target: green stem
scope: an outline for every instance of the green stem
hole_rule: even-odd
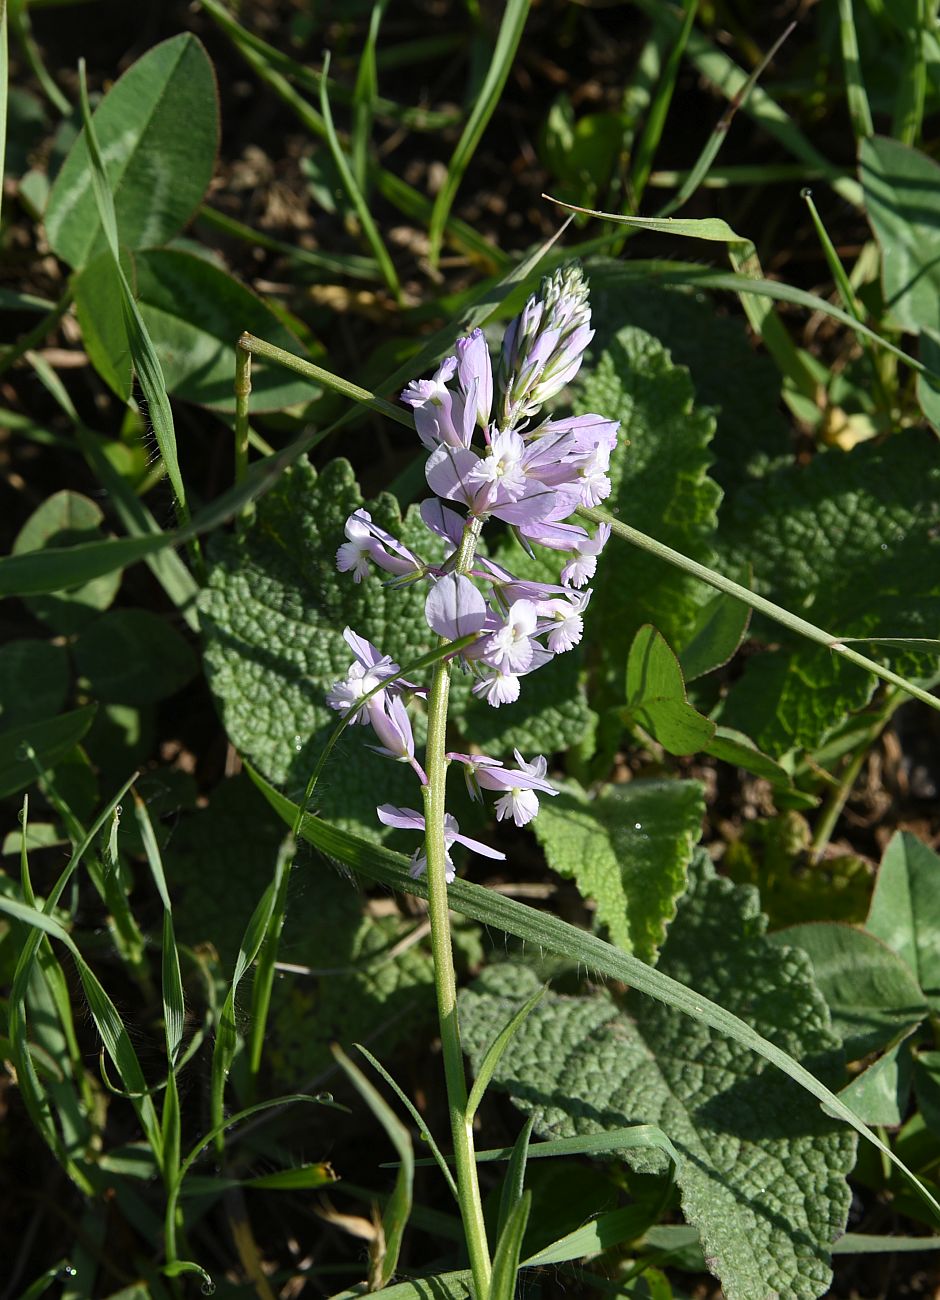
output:
[[[243,479],[248,467],[249,435],[249,399],[251,391],[251,353],[243,344],[243,335],[236,346],[235,399],[235,482],[240,483]]]
[[[484,1300],[489,1292],[492,1269],[478,1181],[471,1120],[467,1114],[468,1094],[459,1032],[456,983],[449,918],[444,823],[446,808],[446,731],[450,678],[449,661],[441,659],[435,667],[428,703],[428,729],[425,762],[428,783],[424,788],[425,824],[429,914],[437,1002],[460,1207],[477,1300]],[[471,563],[482,522],[475,519],[466,530],[457,558],[457,572],[466,572]]]
[[[370,408],[414,431],[414,418],[403,409],[395,406],[371,392],[316,365],[246,332],[242,334],[238,344],[239,349],[251,354],[274,362],[308,379]]]

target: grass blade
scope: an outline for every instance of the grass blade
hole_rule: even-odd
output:
[[[744,108],[747,114],[783,145],[795,157],[821,173],[844,199],[857,208],[862,208],[862,193],[860,185],[820,154],[790,117],[765,90],[756,85],[751,91]],[[690,60],[705,79],[713,84],[731,101],[738,99],[747,87],[748,76],[731,58],[694,28],[689,34],[686,50]],[[636,6],[654,22],[663,25],[676,37],[681,29],[681,18],[674,8],[657,0],[635,0]]]
[[[410,1134],[370,1082],[338,1046],[334,1044],[332,1051],[335,1059],[381,1125],[399,1154],[400,1160],[394,1189],[386,1204],[382,1221],[384,1241],[378,1253],[370,1258],[369,1290],[378,1290],[384,1287],[395,1273],[404,1232],[410,1215],[412,1200],[414,1160]]]
[[[452,910],[577,962],[607,978],[623,982],[731,1038],[763,1057],[827,1106],[828,1110],[871,1143],[906,1176],[940,1219],[940,1204],[907,1166],[839,1098],[800,1063],[732,1013],[683,984],[597,937],[554,916],[458,878],[447,889]],[[410,877],[409,859],[306,814],[301,825],[301,837],[367,878],[426,899],[426,882]],[[248,763],[244,764],[252,780],[280,817],[292,825],[297,815],[297,805],[273,788]]]
[[[356,1048],[369,1062],[396,1094],[411,1116],[432,1153],[433,1158],[441,1171],[455,1199],[459,1201],[456,1183],[444,1157],[424,1119],[411,1100],[390,1074],[370,1051],[360,1044],[355,1044]]]
[[[676,195],[656,215],[664,218],[685,204],[706,180],[715,176],[712,165],[727,137],[734,117],[739,109],[743,107],[757,82],[797,24],[791,22],[750,75],[741,90],[733,96],[698,158],[683,180]],[[753,183],[766,183],[767,167],[760,167]],[[793,168],[794,178],[803,179],[806,171],[805,167]]]
[[[114,202],[97,139],[88,100],[84,63],[82,59],[79,66],[82,115],[92,173],[93,186],[99,217],[114,264],[121,291],[122,311],[134,368],[143,392],[153,430],[176,501],[179,520],[186,523],[188,516],[185,491],[178,460],[175,427],[160,363],[121,265],[119,241]]]
[[[445,229],[453,202],[467,166],[498,103],[520,41],[529,10],[530,0],[506,0],[499,31],[487,73],[463,132],[448,165],[446,178],[434,201],[429,227],[429,256],[432,267],[437,268]]]
[[[502,1029],[488,1049],[481,1064],[468,1098],[466,1109],[466,1121],[471,1123],[492,1077],[502,1056],[515,1034],[544,995],[545,987],[543,987],[527,1001]]]
[[[838,0],[840,36],[845,76],[848,107],[856,140],[871,136],[874,130],[870,106],[862,77],[857,36],[854,19],[853,0]]]
[[[355,176],[337,135],[332,117],[327,90],[327,75],[330,61],[328,52],[324,58],[324,68],[320,91],[321,113],[326,131],[326,140],[338,172],[387,286],[397,302],[401,303],[401,286],[394,265],[379,231],[370,212],[361,188]]]
[[[672,100],[679,68],[699,5],[699,0],[686,0],[684,15],[678,35],[672,44],[665,66],[659,79],[640,140],[635,149],[631,176],[632,200],[634,207],[639,207],[651,172],[654,158],[659,145]]]
[[[602,511],[581,508],[577,513],[596,523],[607,523],[614,534],[732,596],[801,636],[824,646],[887,682],[900,687],[909,695],[940,711],[940,699],[892,670],[852,649],[836,636],[793,614],[754,592],[643,534]]]
[[[256,958],[267,933],[283,876],[293,858],[295,850],[294,836],[288,835],[281,844],[275,867],[274,878],[264,892],[249,921],[240,945],[231,982],[220,1016],[212,1062],[210,1108],[219,1155],[223,1152],[222,1138],[225,1128],[223,1118],[225,1085],[236,1053],[238,1040],[235,1016],[235,1000],[240,982]]]
[[[518,1205],[523,1195],[527,1157],[531,1135],[538,1113],[533,1111],[526,1121],[514,1145],[503,1181],[501,1191],[497,1233],[497,1238],[501,1239],[510,1217]]]
[[[353,127],[351,145],[352,168],[359,188],[364,190],[366,183],[368,142],[371,134],[373,115],[378,93],[376,55],[376,47],[379,28],[388,0],[376,0],[372,9],[366,41],[362,53],[353,92]]]
[[[531,1209],[532,1192],[524,1192],[511,1213],[501,1235],[494,1255],[492,1277],[488,1300],[514,1300],[521,1248]]]

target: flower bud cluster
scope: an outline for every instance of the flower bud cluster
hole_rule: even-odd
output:
[[[479,328],[460,340],[430,379],[410,382],[400,397],[412,409],[418,436],[429,453],[425,474],[433,495],[419,509],[426,528],[445,543],[445,562],[432,566],[373,522],[367,510],[356,510],[345,523],[346,540],[337,550],[337,568],[360,582],[375,564],[395,584],[427,579],[426,616],[429,628],[448,641],[474,637],[459,653],[461,663],[475,677],[473,692],[495,708],[518,699],[522,678],[579,643],[591,591],[587,587],[611,530],[602,524],[593,535],[569,519],[580,506],[596,506],[610,494],[609,465],[619,425],[597,414],[538,421],[539,409],[576,375],[591,337],[588,289],[579,266],[573,263],[547,278],[507,329],[495,377],[486,341]],[[405,698],[422,690],[401,680],[398,665],[348,628],[344,634],[355,658],[344,681],[336,682],[326,698],[331,707],[371,726],[380,742],[376,752],[409,764],[424,785],[427,779],[417,759]],[[553,795],[543,756],[527,763],[517,751],[515,768],[485,756],[447,755],[464,766],[470,793],[481,799],[483,789],[497,792],[496,815],[524,826],[538,813],[538,794]],[[480,528],[491,518],[507,524],[527,550],[533,542],[567,555],[556,584],[523,580],[495,561],[472,555]],[[383,824],[423,831],[424,818],[413,810],[382,805],[377,812]],[[462,836],[455,821],[449,817],[444,838],[494,856],[494,851]],[[416,874],[425,868],[418,853],[413,860]]]

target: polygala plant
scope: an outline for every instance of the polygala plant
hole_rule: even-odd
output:
[[[480,328],[456,341],[455,354],[445,358],[431,380],[412,381],[400,396],[413,410],[417,435],[430,454],[424,472],[434,494],[419,507],[424,526],[444,543],[444,561],[431,565],[377,524],[363,508],[348,517],[336,567],[359,583],[373,563],[388,575],[388,586],[427,582],[425,617],[445,652],[451,643],[464,642],[459,651],[439,657],[429,686],[408,681],[392,658],[347,626],[343,635],[355,657],[345,678],[332,684],[326,702],[348,720],[372,726],[382,756],[410,765],[420,783],[424,811],[384,804],[375,810],[382,825],[421,832],[425,844],[412,855],[412,874],[428,876],[435,985],[454,1143],[458,1196],[477,1293],[490,1294],[492,1266],[480,1198],[460,1038],[446,887],[456,876],[449,850],[455,842],[493,859],[506,855],[460,832],[456,819],[445,808],[448,764],[460,764],[471,796],[481,801],[483,789],[499,793],[495,814],[523,827],[539,813],[539,794],[555,796],[544,755],[527,762],[516,749],[514,768],[493,755],[447,752],[446,741],[450,677],[458,669],[474,677],[473,691],[495,709],[518,700],[522,679],[580,642],[591,588],[585,588],[611,530],[602,524],[593,537],[570,517],[582,506],[595,506],[610,494],[609,467],[619,425],[595,413],[560,419],[540,418],[543,406],[577,374],[591,337],[588,288],[579,266],[570,265],[546,279],[506,330],[495,378],[488,348]],[[527,554],[534,542],[569,556],[556,584],[522,579],[477,551],[484,527],[491,519],[508,525]],[[414,733],[405,700],[425,698],[428,722],[424,766],[416,758]]]

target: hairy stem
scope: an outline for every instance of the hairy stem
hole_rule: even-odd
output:
[[[441,660],[435,665],[428,705],[428,729],[425,764],[428,779],[424,789],[427,873],[434,976],[460,1208],[477,1298],[483,1300],[488,1293],[492,1269],[478,1181],[471,1120],[467,1116],[467,1088],[458,1022],[456,981],[451,938],[446,877],[446,847],[444,829],[446,806],[446,731],[450,678],[449,661]],[[480,530],[480,520],[472,520],[466,531],[457,558],[457,572],[465,572],[470,567]]]

